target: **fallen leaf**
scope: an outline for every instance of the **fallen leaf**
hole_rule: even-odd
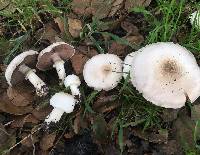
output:
[[[156,133],[152,131],[143,131],[140,129],[134,129],[132,130],[134,135],[140,138],[153,143],[163,143],[167,142],[168,138],[168,131],[166,130],[158,130],[158,133]]]
[[[168,155],[182,155],[184,154],[182,149],[181,148],[180,144],[179,143],[178,144],[176,140],[169,140],[168,142],[161,144],[158,146],[156,146],[157,150],[159,150],[159,153],[165,155],[163,154]]]
[[[108,53],[113,54],[120,56],[124,55],[126,53],[126,49],[127,45],[123,45],[116,42],[113,42],[110,47]]]
[[[93,57],[93,56],[98,54],[96,50],[92,49],[88,48],[90,47],[84,46],[80,46],[76,48],[76,52],[72,58],[70,60],[72,64],[72,66],[76,74],[81,74],[83,70],[83,68],[85,64],[89,59],[89,58]]]
[[[125,9],[128,10],[135,7],[141,7],[141,6],[145,7],[149,6],[149,5],[151,2],[151,0],[126,0],[125,3]]]
[[[89,0],[73,0],[72,3],[71,2],[73,12],[77,14],[77,15],[88,16],[93,16],[98,19],[104,19],[102,18],[114,16],[123,5],[123,0]]]
[[[191,119],[195,121],[198,121],[200,118],[200,105],[199,104],[197,105],[193,105],[191,111]]]
[[[51,44],[52,43],[56,42],[59,37],[58,38],[59,34],[54,27],[52,23],[47,23],[49,24],[45,24],[44,28],[42,28],[37,31],[36,30],[35,37],[36,39],[42,41],[40,42],[45,42],[46,44],[46,42]]]
[[[23,85],[19,85],[21,86],[13,87],[9,87],[7,90],[7,94],[12,103],[13,104],[17,106],[26,106],[33,103],[34,99],[34,95],[33,92],[34,90],[30,87]]]
[[[52,133],[50,134],[45,134],[42,138],[40,142],[40,148],[45,151],[46,151],[52,147],[53,147],[56,136],[56,133]]]
[[[83,69],[83,68],[85,64],[89,59],[89,58],[81,53],[77,52],[76,52],[74,56],[71,58],[72,66],[76,74],[78,74],[78,75],[82,73]]]
[[[130,43],[135,45],[139,45],[144,42],[144,37],[141,35],[137,35],[133,36],[127,36],[123,38],[125,39]]]
[[[14,119],[10,125],[11,128],[19,128],[23,127],[25,123],[30,123],[35,124],[39,123],[39,120],[35,118],[32,114],[27,114],[29,115],[15,117]]]
[[[58,17],[54,19],[54,22],[58,24],[59,30],[60,28],[61,33],[65,33],[65,28],[63,20],[59,17]]]
[[[92,13],[90,9],[86,9],[90,6],[91,0],[73,0],[71,4],[73,12],[79,15],[81,15],[90,16]]]
[[[73,125],[74,133],[77,134],[81,131],[81,129],[89,128],[87,127],[89,126],[88,123],[89,125],[87,118],[85,118],[81,115],[80,111],[76,116],[76,119],[75,117]]]
[[[193,131],[194,127],[195,129],[195,122],[189,117],[184,113],[179,113],[179,117],[178,118],[173,124],[173,132],[172,132],[174,137],[175,137],[177,142],[184,148],[186,147],[192,149],[196,148],[195,147],[194,139],[193,134],[194,136]]]
[[[15,130],[13,130],[13,129],[9,131],[5,129],[4,125],[2,124],[0,124],[0,149],[1,147],[0,152],[0,154],[2,154],[6,152],[9,148],[15,144],[16,140]]]
[[[163,109],[162,112],[162,114],[160,115],[163,121],[166,122],[170,122],[174,121],[177,117],[178,113],[179,110],[175,109]]]
[[[138,26],[136,26],[130,22],[128,21],[124,21],[121,23],[121,27],[127,32],[127,36],[130,35],[138,35],[139,33],[139,29],[136,27]]]
[[[83,26],[82,28],[82,23],[79,19],[75,19],[71,18],[68,17],[68,25],[69,31],[72,37],[76,38],[80,36],[80,31],[81,33]]]
[[[110,11],[108,16],[110,17],[115,15],[118,11],[123,5],[123,1],[125,0],[116,0],[112,3],[112,7]]]
[[[99,141],[101,143],[107,143],[109,137],[108,128],[107,124],[103,116],[102,115],[98,115],[94,117],[92,122],[90,123],[92,123],[92,127],[94,134],[95,139]]]
[[[43,107],[38,107],[33,110],[32,113],[35,118],[39,120],[43,120],[49,115],[53,108],[50,106],[47,106]]]
[[[4,94],[0,94],[0,99],[1,97],[0,104],[0,110],[4,112],[16,115],[23,115],[27,113],[30,113],[33,109],[32,105],[27,106],[23,107],[13,105],[11,101],[9,99],[6,93],[2,93]]]
[[[31,135],[27,133],[22,133],[21,138],[24,139],[21,143],[23,146],[29,147],[33,147],[34,146],[37,141],[38,143],[38,137],[37,139],[36,135]]]

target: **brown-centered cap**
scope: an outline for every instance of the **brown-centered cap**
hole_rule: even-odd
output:
[[[15,57],[10,63],[7,68],[5,74],[6,79],[9,85],[15,85],[19,83],[24,80],[24,74],[22,74],[19,70],[19,66],[23,64],[24,64],[31,68],[35,68],[35,65],[37,61],[38,52],[36,51],[30,50],[25,52],[24,52]]]
[[[61,58],[63,61],[68,60],[74,55],[75,51],[74,47],[64,42],[57,42],[55,43],[54,43],[43,50],[41,51],[38,57],[37,68],[43,71],[47,70],[52,68],[54,63],[53,59],[57,59],[55,57],[57,56]]]

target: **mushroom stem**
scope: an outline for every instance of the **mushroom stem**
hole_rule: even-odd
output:
[[[63,110],[56,108],[55,107],[45,120],[46,123],[49,124],[52,122],[56,123],[57,122],[60,120],[64,112]]]
[[[66,76],[64,65],[64,61],[62,60],[61,60],[54,62],[54,63],[53,67],[56,68],[58,76],[61,81],[62,82],[63,82]]]
[[[71,85],[70,88],[71,92],[73,96],[79,96],[80,98],[81,95],[77,85]]]
[[[25,78],[29,80],[33,85],[36,89],[36,94],[37,92],[38,96],[43,96],[47,95],[48,91],[48,88],[44,82],[35,74],[35,70],[30,68],[24,64],[20,66],[19,67],[19,71],[25,75]]]

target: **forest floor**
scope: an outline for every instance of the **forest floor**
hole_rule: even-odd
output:
[[[182,109],[167,109],[156,106],[144,99],[127,80],[122,80],[116,88],[108,92],[102,91],[95,91],[87,86],[83,79],[82,73],[85,62],[98,53],[108,53],[117,54],[123,61],[127,54],[132,52],[146,45],[157,42],[172,42],[177,43],[185,47],[193,53],[200,65],[200,30],[190,24],[190,14],[199,9],[200,6],[196,0],[99,0],[51,0],[47,1],[33,0],[2,0],[0,3],[0,154],[21,155],[44,155],[48,154],[55,155],[97,155],[95,154],[116,155],[120,154],[127,155],[196,155],[200,154],[200,102],[199,98],[192,104],[188,102]],[[76,54],[70,60],[65,63],[66,74],[75,74],[79,76],[82,82],[80,87],[82,98],[80,104],[76,106],[74,112],[69,114],[64,114],[59,122],[55,124],[51,124],[48,129],[44,127],[44,120],[53,109],[49,104],[50,97],[57,92],[63,91],[68,92],[70,91],[57,83],[59,83],[56,71],[54,69],[44,72],[37,70],[37,74],[45,81],[49,87],[50,91],[46,97],[38,97],[29,82],[25,81],[14,87],[10,88],[8,85],[4,75],[6,67],[12,59],[20,53],[31,49],[40,51],[56,41],[64,41],[74,46],[76,50]],[[11,92],[11,97],[7,94]],[[16,95],[19,91],[21,95]]]

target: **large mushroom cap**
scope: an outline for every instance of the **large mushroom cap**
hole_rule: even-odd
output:
[[[54,63],[52,59],[54,54],[56,54],[63,60],[67,60],[69,59],[74,55],[75,51],[74,47],[64,42],[57,42],[55,43],[54,43],[49,46],[40,52],[38,57],[37,68],[44,71],[52,68]]]
[[[18,71],[18,67],[22,64],[24,64],[30,67],[31,68],[33,67],[34,69],[37,59],[38,52],[36,51],[30,50],[25,52],[24,52],[20,54],[13,59],[8,66],[6,70],[5,75],[7,81],[10,86],[14,85],[24,80],[24,74],[22,74],[22,73]]]
[[[147,46],[139,50],[137,56],[135,56],[132,63],[131,78],[132,83],[136,87],[139,92],[143,93],[144,98],[159,106],[167,108],[179,108],[185,105],[187,97],[193,102],[199,97],[200,93],[200,70],[193,55],[185,48],[177,44],[171,43],[165,43],[159,42],[161,43],[155,43]]]
[[[134,58],[137,54],[139,52],[133,52],[129,54],[125,57],[123,65],[123,76],[125,80],[130,71],[132,67],[131,68],[132,62]]]
[[[56,93],[55,96],[54,94],[50,100],[50,105],[51,105],[55,108],[57,108],[67,113],[71,113],[73,111],[76,101],[72,95],[62,92],[58,92],[60,93]]]
[[[98,54],[87,61],[84,67],[83,72],[84,79],[88,86],[92,87],[96,90],[110,90],[117,86],[118,82],[121,80],[122,74],[122,63],[121,59],[117,56],[113,54]]]

